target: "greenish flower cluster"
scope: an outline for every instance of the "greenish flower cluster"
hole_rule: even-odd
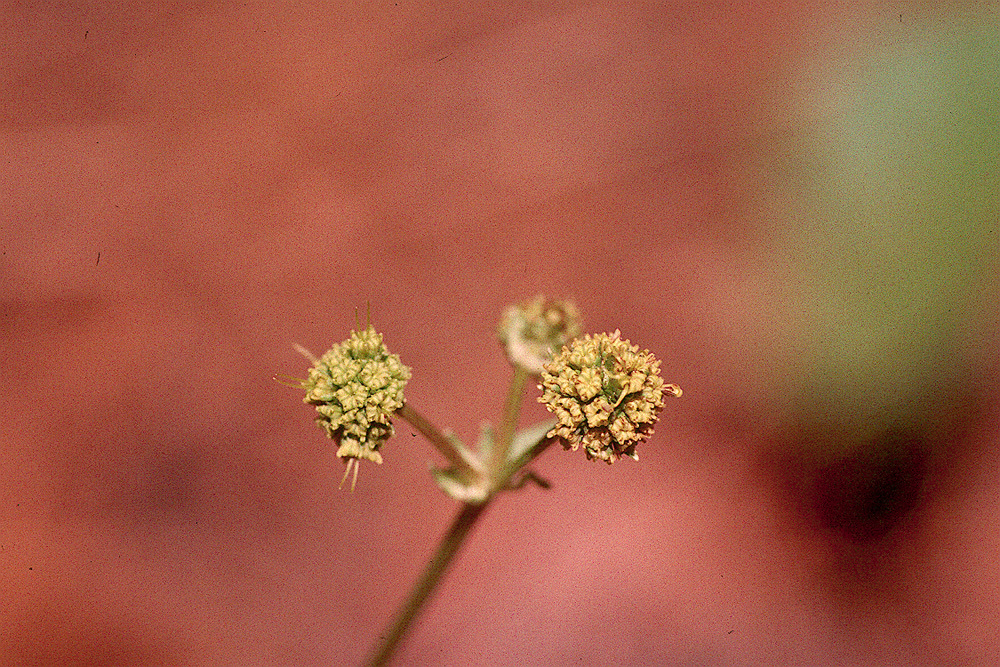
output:
[[[559,420],[547,436],[561,438],[566,449],[576,449],[582,445],[588,459],[600,459],[612,464],[625,455],[637,460],[634,447],[653,433],[653,426],[663,405],[663,395],[681,396],[681,390],[677,385],[665,384],[659,374],[660,361],[647,350],[641,352],[627,340],[621,340],[619,331],[576,339],[566,346],[551,362],[545,365],[540,388],[544,393],[539,399]]]
[[[402,364],[398,355],[390,354],[383,343],[382,336],[370,325],[366,330],[352,333],[349,339],[334,346],[315,362],[302,386],[306,393],[304,402],[315,405],[318,413],[317,421],[330,438],[339,442],[337,456],[343,459],[366,459],[381,464],[380,446],[394,433],[391,417],[404,403],[404,386],[411,376],[411,370]]]
[[[508,308],[504,313],[498,328],[499,339],[506,348],[508,358],[514,366],[519,366],[536,376],[542,373],[544,363],[550,360],[555,352],[582,333],[582,322],[578,309],[571,301],[550,299],[541,294],[533,299]]]

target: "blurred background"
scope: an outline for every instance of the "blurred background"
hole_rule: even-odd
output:
[[[0,423],[0,665],[348,665],[360,663],[411,585],[456,509],[429,478],[434,451],[401,422],[380,466],[364,465],[354,494],[336,489],[344,469],[298,392],[273,381],[275,375],[303,376],[307,365],[291,344],[321,352],[346,336],[368,309],[391,350],[414,370],[407,401],[467,441],[499,413],[510,370],[494,338],[502,308],[540,292],[575,298],[590,332],[616,330],[661,358],[664,378],[683,386],[635,463],[589,464],[580,453],[550,451],[535,466],[555,486],[507,495],[492,506],[398,656],[399,665],[986,665],[1000,661],[1000,556],[997,225],[1000,29],[995,5],[968,2],[740,3],[455,2],[17,2],[3,6],[0,88],[0,361],[5,418]],[[545,416],[529,394],[524,423]]]

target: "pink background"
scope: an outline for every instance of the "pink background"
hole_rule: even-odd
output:
[[[981,665],[998,656],[997,423],[990,417],[977,422],[961,455],[892,535],[860,546],[816,529],[806,505],[769,465],[771,357],[787,328],[776,304],[789,276],[765,247],[783,203],[772,195],[780,139],[788,132],[789,83],[801,59],[856,40],[901,41],[927,17],[926,3],[735,3],[451,2],[94,2],[6,4],[1,14],[0,286],[5,415],[0,426],[0,663],[15,665],[357,665],[413,581],[455,510],[426,474],[436,454],[402,422],[381,466],[363,465],[356,493],[336,490],[343,469],[297,392],[273,381],[275,375],[303,376],[307,365],[291,343],[319,352],[346,336],[365,311],[415,373],[406,395],[412,405],[469,442],[484,419],[497,419],[509,371],[493,336],[504,305],[541,292],[575,297],[591,331],[615,330],[662,358],[664,379],[684,387],[684,398],[669,402],[638,463],[588,464],[581,453],[548,452],[536,467],[555,487],[512,494],[492,506],[397,659],[400,665]],[[525,421],[545,414],[530,404]]]

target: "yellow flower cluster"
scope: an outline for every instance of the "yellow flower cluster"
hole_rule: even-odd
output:
[[[392,414],[404,404],[404,386],[411,376],[411,370],[402,364],[398,355],[390,354],[383,343],[382,336],[370,325],[366,330],[352,333],[350,339],[336,345],[317,360],[302,385],[306,392],[305,402],[317,406],[317,420],[330,438],[339,441],[337,456],[343,459],[363,459],[381,463],[380,447],[394,432],[391,420]]]
[[[635,446],[653,433],[653,426],[663,405],[663,395],[680,396],[682,392],[677,385],[665,384],[659,374],[660,361],[647,350],[641,352],[627,340],[621,340],[619,331],[575,339],[550,362],[545,364],[540,387],[544,393],[539,399],[559,420],[547,436],[561,438],[566,449],[576,449],[582,445],[589,459],[600,459],[612,464],[625,455],[637,460]]]

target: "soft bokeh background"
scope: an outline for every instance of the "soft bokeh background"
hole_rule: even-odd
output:
[[[4,374],[0,495],[0,663],[7,665],[351,665],[365,656],[456,510],[426,474],[435,454],[402,423],[381,467],[364,466],[355,494],[336,490],[343,469],[297,392],[271,378],[305,373],[293,341],[319,352],[345,336],[366,311],[415,374],[406,396],[414,406],[468,440],[498,411],[509,372],[493,336],[505,305],[541,292],[575,297],[591,331],[615,330],[657,354],[685,397],[669,403],[639,463],[595,464],[574,453],[550,452],[536,466],[555,488],[510,494],[492,507],[399,655],[398,665],[989,665],[1000,661],[997,340],[998,15],[978,3],[778,3],[114,2],[5,4],[0,77],[0,362]]]

